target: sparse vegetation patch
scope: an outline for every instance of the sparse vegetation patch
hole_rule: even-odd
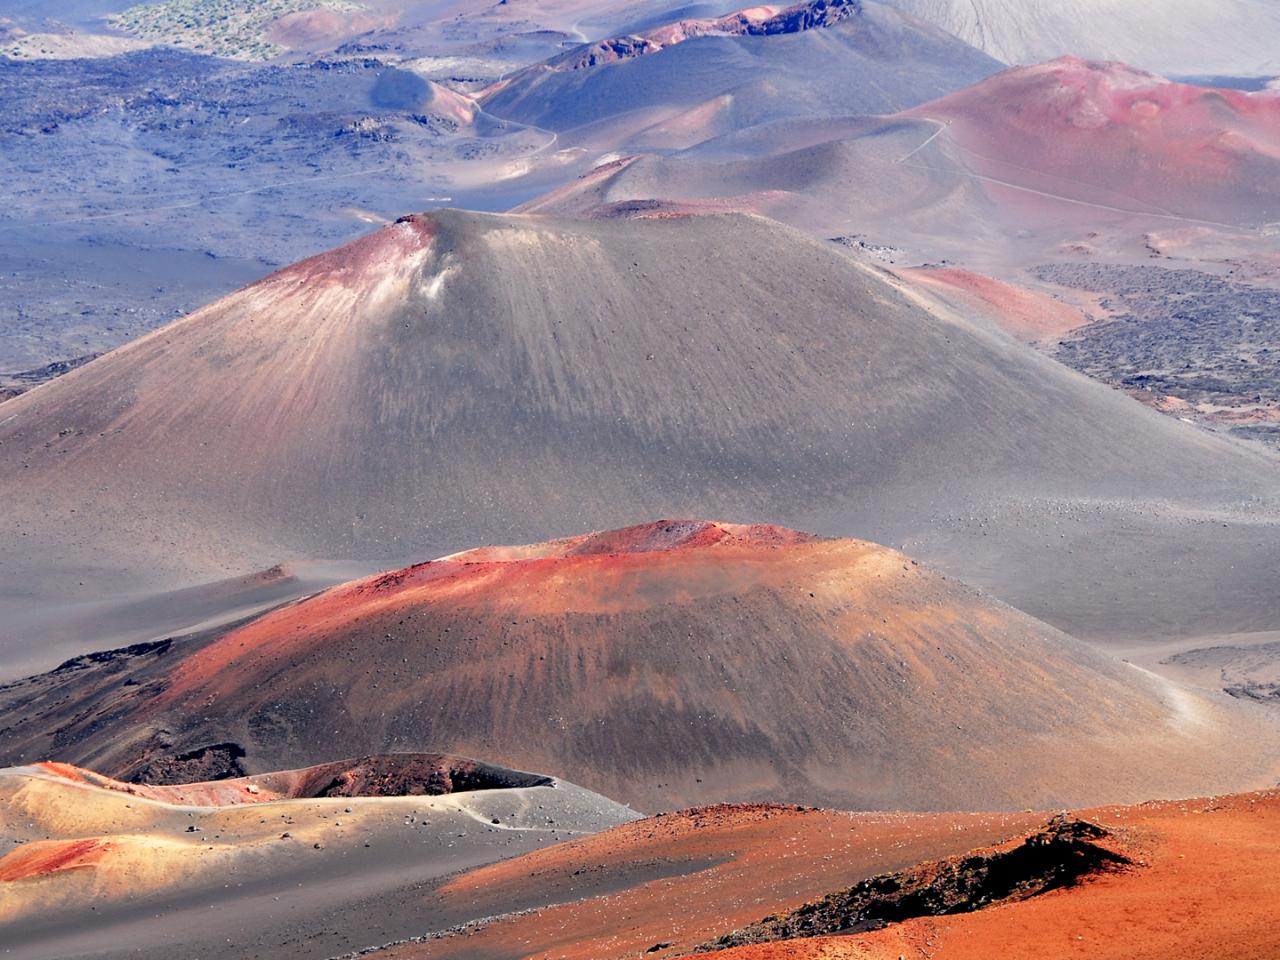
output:
[[[138,38],[221,57],[246,60],[266,60],[283,53],[285,48],[268,40],[265,34],[273,22],[290,13],[321,9],[351,11],[362,9],[361,5],[344,0],[168,0],[158,4],[141,4],[131,7],[114,17],[111,22],[115,28]]]

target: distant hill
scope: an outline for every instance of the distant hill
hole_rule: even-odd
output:
[[[1255,227],[1280,220],[1280,92],[1247,92],[1175,83],[1123,64],[1093,62],[1068,56],[1042,65],[1013,69],[911,111],[910,115],[943,121],[961,152],[959,159],[987,180],[994,194],[1008,181],[1024,195],[1003,198],[1009,205],[1038,203],[1036,193],[1063,197],[1066,201],[1216,223]]]
[[[1280,93],[1217,89],[1178,83],[1120,64],[1068,58],[1007,70],[930,102],[891,116],[783,120],[715,137],[678,153],[642,152],[601,164],[581,178],[518,207],[519,211],[598,217],[684,210],[740,210],[762,213],[828,238],[859,234],[874,244],[900,247],[904,263],[943,257],[973,264],[1030,257],[1033,263],[1060,257],[1061,249],[1103,229],[1131,239],[1136,250],[1145,231],[1178,229],[1216,230],[1238,241],[1280,220]]]
[[[1280,8],[1268,0],[1223,0],[1211,4],[1194,0],[889,0],[897,8],[938,26],[1009,64],[1030,64],[1069,54],[1086,58],[1123,61],[1142,68],[1173,75],[1266,76],[1280,74]]]
[[[585,45],[517,72],[480,93],[485,110],[497,116],[560,132],[575,131],[576,139],[597,135],[617,148],[636,137],[684,146],[741,128],[786,117],[894,112],[929,100],[994,73],[1001,64],[950,36],[877,3],[860,0],[816,0],[773,13],[773,8],[754,8],[720,18],[677,21],[638,35],[620,36]]]

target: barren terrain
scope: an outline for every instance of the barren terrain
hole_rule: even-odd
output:
[[[569,784],[453,758],[389,757],[356,760],[232,781],[157,788],[117,783],[77,768],[44,764],[0,770],[0,915],[7,951],[27,959],[96,956],[119,948],[159,957],[213,950],[224,956],[297,956],[300,939],[308,944],[306,955],[343,953],[376,933],[388,939],[419,931],[418,921],[405,906],[455,872],[635,819],[630,810]]]
[[[47,667],[86,648],[80,609],[102,615],[151,595],[234,578],[287,561],[320,559],[369,572],[469,547],[613,527],[675,512],[751,522],[763,517],[822,534],[862,536],[898,546],[1077,636],[1091,637],[1195,635],[1271,628],[1279,480],[1270,460],[1142,407],[1116,391],[1078,376],[968,314],[933,303],[888,275],[775,224],[741,215],[581,222],[451,212],[406,219],[339,251],[301,263],[6,403],[0,421],[0,485],[9,508],[0,521],[6,645],[23,644],[38,630]],[[138,621],[121,642],[164,637],[160,624],[149,638]],[[97,645],[110,647],[112,635],[93,624]]]
[[[623,960],[710,957],[739,960],[1273,959],[1280,939],[1280,128],[1280,17],[1269,0],[816,0],[748,6],[729,0],[0,0],[0,952],[14,960]]]
[[[1152,406],[1220,426],[1238,437],[1280,443],[1280,290],[1232,281],[1201,272],[1150,267],[1078,266],[1043,267],[1035,272],[1039,278],[1063,286],[1097,292],[1103,316],[1059,342],[1053,354],[1069,366],[1117,386]]]

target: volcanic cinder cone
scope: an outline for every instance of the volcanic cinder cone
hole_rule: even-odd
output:
[[[1245,707],[1198,696],[1110,657],[893,551],[861,541],[820,539],[781,528],[692,521],[667,521],[523,547],[484,548],[343,585],[217,636],[152,656],[36,677],[6,690],[0,747],[7,762],[48,755],[130,778],[207,779],[218,762],[230,773],[269,770],[339,754],[439,750],[549,771],[646,810],[723,799],[817,801],[846,808],[1017,808],[1186,793],[1211,783],[1223,788],[1256,786],[1274,771],[1258,743],[1275,734]]]
[[[607,223],[448,212],[410,218],[340,250],[297,264],[3,405],[0,421],[0,620],[10,676],[49,666],[76,652],[175,634],[174,623],[117,635],[102,608],[291,561],[336,561],[366,573],[484,543],[531,541],[673,515],[755,520],[896,544],[1079,636],[1123,637],[1265,629],[1276,622],[1280,478],[1270,460],[1151,411],[959,313],[934,314],[896,280],[772,222],[740,214]]]

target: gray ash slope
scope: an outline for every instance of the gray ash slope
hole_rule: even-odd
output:
[[[513,211],[599,219],[647,205],[659,210],[715,208],[728,196],[737,207],[764,214],[817,236],[830,237],[856,232],[905,250],[908,258],[952,260],[1009,248],[1014,239],[1000,224],[998,210],[954,154],[934,123],[909,116],[797,118],[766,123],[712,138],[674,154],[657,151],[636,154],[601,166],[568,185],[522,204]]]
[[[446,211],[394,225],[338,251],[301,263],[4,404],[0,425],[0,608],[5,650],[44,636],[49,664],[112,639],[90,631],[57,633],[81,604],[233,577],[292,558],[337,560],[373,571],[485,543],[528,542],[675,515],[769,522],[896,545],[1083,637],[1269,630],[1280,617],[1275,561],[1280,555],[1280,478],[1271,460],[1157,414],[962,316],[930,313],[889,278],[771,221],[744,216],[582,222]]]
[[[480,920],[485,916],[470,900],[450,905],[435,894],[460,872],[635,820],[638,814],[608,799],[559,779],[551,786],[510,786],[439,797],[411,795],[295,800],[284,803],[222,806],[154,804],[116,791],[98,791],[67,781],[53,798],[30,786],[59,781],[35,767],[0,769],[1,817],[6,840],[37,841],[49,836],[80,836],[76,829],[158,847],[152,876],[124,897],[100,889],[90,911],[81,899],[56,899],[5,924],[5,954],[24,960],[62,960],[69,957],[227,957],[315,958],[348,955],[352,950]],[[204,852],[186,849],[195,827],[198,836],[214,839],[225,858],[212,870],[195,869],[165,886],[167,864]],[[307,771],[285,771],[266,779],[287,781]],[[68,824],[64,809],[77,809],[78,821]]]
[[[714,131],[721,133],[783,118],[896,112],[955,90],[997,72],[1002,64],[942,31],[876,3],[854,0],[839,4],[813,3],[809,7],[848,11],[829,23],[795,17],[787,30],[767,35],[701,35],[651,51],[633,38],[618,38],[608,59],[588,67],[574,67],[595,45],[589,45],[515,74],[483,97],[485,109],[497,116],[561,132],[596,124],[656,106],[694,108],[720,97],[728,98],[728,122]]]

